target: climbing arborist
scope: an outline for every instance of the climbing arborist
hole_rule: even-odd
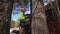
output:
[[[25,25],[25,21],[24,23],[25,18],[24,14],[25,8],[20,8],[21,12],[18,17],[18,21],[20,22],[19,25],[19,32],[22,33]]]
[[[27,17],[23,14],[25,13],[25,8],[23,7],[19,9],[21,10],[21,12],[18,17],[18,21],[20,22],[19,25],[19,32],[21,33],[22,32],[23,33],[24,32],[25,34],[26,30],[27,29],[25,29],[27,25],[26,22],[30,19],[26,18]]]

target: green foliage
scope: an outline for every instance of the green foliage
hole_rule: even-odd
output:
[[[11,28],[18,27],[18,22],[13,20],[11,20],[10,27]]]
[[[19,0],[19,2],[24,2],[26,0]]]

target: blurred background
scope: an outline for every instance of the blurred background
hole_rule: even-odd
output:
[[[13,4],[13,8],[11,16],[11,20],[10,27],[10,32],[14,30],[15,28],[15,30],[19,30],[18,27],[19,24],[17,20],[18,19],[18,15],[22,12],[20,11],[21,5],[19,4],[20,3],[15,0],[15,2]],[[26,3],[25,10],[26,8],[25,14],[31,14],[30,7],[30,0],[28,0],[28,2]]]

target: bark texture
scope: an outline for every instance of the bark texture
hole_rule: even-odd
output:
[[[49,34],[47,25],[46,21],[46,17],[45,12],[43,8],[42,3],[38,0],[32,0],[32,26],[31,24],[32,28],[32,34]]]
[[[10,26],[11,18],[12,6],[12,2],[13,4],[12,0],[0,0],[0,34],[9,34],[10,32]]]

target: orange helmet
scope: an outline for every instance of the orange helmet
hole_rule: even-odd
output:
[[[20,8],[21,12],[25,12],[25,8]]]

